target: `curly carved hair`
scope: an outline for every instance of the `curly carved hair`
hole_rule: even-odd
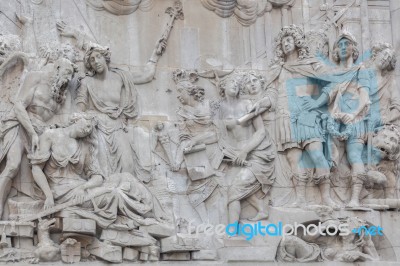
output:
[[[285,61],[285,57],[282,46],[282,41],[284,37],[288,36],[292,36],[294,40],[295,44],[295,47],[298,49],[299,59],[309,58],[309,47],[306,42],[305,35],[303,31],[299,26],[292,24],[293,25],[283,27],[278,34],[275,39],[275,57],[273,61],[273,63],[282,63]]]
[[[93,52],[97,52],[104,56],[106,63],[109,64],[111,59],[111,52],[108,47],[107,47],[93,46],[95,47],[91,47],[85,54],[84,59],[85,68],[86,67],[88,71],[95,72],[90,63],[90,56],[91,56]]]
[[[237,96],[245,94],[244,89],[243,83],[244,77],[244,73],[235,73],[230,75],[229,75],[218,83],[218,87],[220,96],[223,98],[225,98],[225,90],[228,83],[228,82],[232,81],[236,83],[234,84],[239,87],[239,91]]]
[[[348,38],[342,37],[336,42],[335,43],[333,49],[332,57],[335,62],[338,63],[340,62],[339,52],[338,50],[338,46],[339,40],[344,38],[350,41],[353,45],[353,51],[352,55],[353,59],[353,63],[354,61],[355,63],[359,56],[359,51],[357,47],[357,43],[356,43],[352,40]]]
[[[201,102],[204,100],[205,96],[205,92],[204,88],[201,87],[192,83],[191,81],[187,80],[182,80],[177,83],[177,87],[187,91],[190,96],[193,96],[196,101]]]
[[[264,90],[265,82],[264,76],[257,72],[253,70],[251,71],[249,71],[242,74],[242,84],[244,89],[245,87],[245,85],[251,81],[251,76],[253,76],[257,78],[260,81],[261,85],[261,86]],[[247,90],[246,93],[248,93]]]
[[[388,43],[382,42],[378,42],[372,46],[371,53],[372,51],[371,60],[374,60],[379,53],[387,49],[390,53],[390,62],[385,71],[392,71],[395,69],[397,58],[396,60],[395,52],[392,46]]]

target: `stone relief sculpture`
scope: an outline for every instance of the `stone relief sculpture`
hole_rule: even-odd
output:
[[[120,0],[114,0],[110,1],[106,0],[88,0],[86,1],[87,5],[96,10],[105,10],[115,15],[128,15],[134,12],[138,9],[142,11],[147,11],[151,9],[154,3],[152,2],[155,0],[137,0],[125,2]]]
[[[327,260],[332,261],[354,262],[359,261],[374,261],[380,260],[370,235],[360,234],[361,235],[340,236],[341,232],[336,235],[327,235],[326,231],[329,230],[330,225],[345,225],[350,230],[357,229],[363,226],[368,227],[367,222],[355,217],[337,218],[330,217],[322,222],[321,226],[323,229],[322,234],[318,232],[312,236],[286,236],[281,242],[277,254],[278,261],[295,262],[314,262]],[[329,209],[322,209],[318,211],[329,212]],[[332,208],[330,211],[332,216]]]
[[[48,120],[54,116],[57,111],[64,103],[66,96],[66,87],[77,69],[75,65],[66,59],[59,59],[54,65],[51,72],[38,72],[27,75],[23,84],[19,95],[14,103],[14,107],[7,116],[2,119],[2,147],[3,145],[1,160],[6,159],[6,166],[1,174],[0,188],[2,192],[2,196],[0,204],[0,213],[2,214],[5,201],[11,184],[11,180],[15,177],[19,169],[23,153],[35,152],[39,145],[39,136],[43,131]]]
[[[268,218],[266,204],[262,199],[268,192],[274,180],[274,168],[275,148],[271,140],[266,132],[260,115],[256,116],[245,123],[238,125],[236,121],[248,112],[251,107],[251,101],[240,98],[240,91],[243,90],[243,76],[236,75],[226,77],[219,85],[220,93],[224,99],[219,109],[218,119],[219,141],[219,145],[222,149],[225,158],[229,161],[231,165],[226,173],[226,179],[231,182],[228,192],[228,202],[229,222],[233,223],[239,220],[241,209],[240,200],[247,199],[257,209],[257,215],[250,219],[256,221]],[[263,194],[261,197],[257,194]]]
[[[272,0],[254,1],[232,0],[227,1],[211,0],[201,0],[201,2],[205,8],[215,13],[219,16],[225,18],[235,15],[235,16],[240,23],[245,26],[248,26],[254,23],[258,17],[262,16],[266,12],[270,12],[273,7],[282,7],[287,9],[291,7],[295,1],[293,0]]]
[[[180,70],[176,70],[173,74],[175,82],[177,83],[178,98],[182,106],[177,110],[177,114],[180,118],[180,135],[179,137],[181,142],[177,150],[175,160],[175,170],[181,168],[183,161],[189,177],[189,186],[187,190],[188,197],[190,202],[197,212],[204,223],[209,222],[208,211],[204,202],[214,192],[219,183],[215,180],[215,171],[219,166],[218,156],[215,155],[218,147],[216,146],[217,139],[215,127],[212,121],[212,114],[209,101],[205,99],[204,89],[194,83],[198,78],[197,73],[184,71]]]
[[[291,25],[283,28],[279,33],[275,41],[276,47],[275,53],[276,59],[267,83],[268,85],[273,83],[278,92],[276,107],[277,116],[276,119],[276,138],[278,151],[285,152],[288,161],[293,173],[293,177],[296,181],[296,201],[293,206],[298,207],[305,204],[305,190],[306,184],[309,178],[306,168],[307,166],[304,160],[304,154],[307,153],[310,158],[315,170],[313,178],[313,182],[320,187],[323,203],[333,207],[337,207],[335,202],[330,197],[330,168],[328,162],[323,153],[324,134],[322,129],[321,114],[318,110],[314,110],[310,113],[307,109],[303,107],[303,103],[313,94],[316,87],[303,91],[297,91],[297,86],[304,84],[295,84],[297,78],[303,78],[303,82],[307,82],[308,79],[317,78],[318,69],[321,69],[320,63],[309,56],[309,49],[306,45],[305,37],[303,31],[295,25]],[[254,105],[253,109],[257,114],[261,110],[270,108],[272,101],[268,98],[263,98]]]
[[[316,9],[308,1],[278,0],[240,1],[203,0],[197,5],[205,7],[193,12],[191,2],[142,0],[120,1],[87,0],[80,3],[37,1],[29,8],[0,7],[2,14],[15,13],[16,17],[0,37],[0,262],[56,263],[83,263],[96,260],[113,263],[191,260],[248,261],[313,262],[332,261],[356,263],[366,261],[397,261],[398,256],[395,223],[400,204],[398,183],[400,148],[400,93],[397,86],[395,36],[387,36],[369,46],[368,33],[376,30],[374,25],[361,24],[361,31],[355,30],[363,40],[357,40],[347,27],[346,20],[380,3],[366,5],[357,1],[325,3]],[[147,11],[152,20],[172,4],[166,11],[168,20],[155,46],[147,47],[153,30],[132,31],[141,38],[122,47],[129,48],[118,66],[112,65],[111,50],[100,43],[109,43],[112,30],[107,21],[118,18],[127,30],[152,22],[135,10]],[[263,228],[295,224],[304,226],[290,234],[280,227],[280,234],[257,235]],[[238,19],[222,24],[223,34],[212,35],[222,29],[202,29],[202,19],[221,21],[232,16]],[[132,66],[138,51],[152,54],[145,66]],[[260,50],[269,58],[273,51],[272,63],[268,68],[247,60],[260,60]],[[320,15],[323,10],[328,18],[319,29],[309,21]],[[55,38],[44,39],[34,33],[46,31],[54,33]],[[71,10],[76,10],[72,24],[64,22]],[[172,49],[165,50],[168,38],[174,38]],[[151,157],[151,165],[143,163],[143,157]],[[54,26],[45,30],[39,22]],[[269,23],[278,25],[277,30],[269,29]],[[55,13],[44,17],[43,9]],[[213,43],[203,43],[205,34]]]

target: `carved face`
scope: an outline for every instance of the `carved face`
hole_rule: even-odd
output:
[[[225,83],[225,94],[226,96],[235,97],[238,95],[239,91],[239,87],[235,79],[231,78],[232,79],[228,79]]]
[[[400,138],[397,134],[396,131],[392,130],[389,128],[383,128],[383,129],[376,133],[373,138],[372,141],[372,145],[374,149],[375,152],[378,152],[381,159],[386,159],[393,160],[398,157],[399,153]]]
[[[73,126],[73,127],[76,137],[81,138],[83,138],[87,136],[92,132],[93,128],[93,126],[90,120],[84,119],[79,119]]]
[[[19,37],[15,35],[10,34],[8,35],[0,35],[0,64],[2,64],[5,58],[7,58],[10,53],[16,51],[21,50],[21,45]]]
[[[64,84],[65,84],[72,80],[73,75],[74,73],[74,69],[71,63],[67,61],[67,62],[64,61],[59,65],[58,70],[59,81],[60,81]]]
[[[339,40],[337,47],[340,61],[345,61],[349,58],[352,57],[353,51],[353,43],[349,40],[345,38],[341,38],[343,39]]]
[[[177,97],[179,101],[180,101],[182,105],[188,105],[190,103],[191,97],[186,87],[182,85],[178,85],[177,90],[179,94]]]
[[[75,62],[76,60],[76,53],[72,46],[69,44],[63,44],[61,47],[61,49],[62,57],[67,59],[71,61],[71,62]]]
[[[392,59],[393,55],[390,49],[384,49],[377,54],[374,61],[375,65],[379,70],[382,70],[386,69],[389,65]]]
[[[285,55],[287,55],[291,53],[295,50],[295,42],[293,37],[291,36],[286,36],[282,38],[282,49]]]
[[[250,95],[256,95],[260,93],[262,88],[262,86],[261,82],[258,77],[257,77],[254,75],[250,75],[248,82],[245,85],[246,92],[247,90]]]
[[[107,63],[103,55],[96,51],[94,51],[90,56],[89,61],[91,66],[96,72],[97,73],[103,73],[103,72],[107,67]]]

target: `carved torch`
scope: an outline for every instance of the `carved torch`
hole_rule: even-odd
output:
[[[172,7],[168,7],[165,12],[166,13],[170,15],[170,18],[165,27],[165,29],[159,41],[158,42],[156,51],[157,55],[162,55],[165,49],[162,44],[165,41],[167,41],[174,24],[175,19],[179,19],[183,20],[184,16],[182,8],[182,4],[179,0],[174,2],[174,6]]]

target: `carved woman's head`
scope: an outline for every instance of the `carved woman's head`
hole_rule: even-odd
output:
[[[381,42],[374,44],[373,46],[371,50],[372,50],[371,60],[373,61],[375,65],[379,70],[387,72],[388,71],[392,71],[395,69],[396,63],[395,51],[389,43]]]
[[[218,84],[220,96],[224,98],[229,97],[239,97],[239,95],[243,93],[243,75],[237,74],[233,74],[228,76],[224,79]]]
[[[90,116],[86,114],[80,113],[74,113],[70,119],[70,124],[69,129],[70,127],[71,132],[75,138],[83,138],[88,136],[91,134],[95,124],[93,117]]]
[[[177,97],[182,104],[185,105],[189,104],[191,102],[191,98],[198,102],[202,102],[204,99],[205,92],[204,88],[194,84],[191,82],[187,80],[183,80],[178,82],[177,86],[177,90],[179,94],[178,97]]]
[[[346,61],[348,58],[352,57],[355,63],[359,56],[359,51],[357,47],[357,42],[355,38],[351,33],[347,31],[343,31],[343,33],[339,36],[334,45],[333,50],[333,60],[338,63],[342,61]]]
[[[303,59],[309,56],[309,49],[307,45],[305,40],[305,36],[302,29],[295,25],[289,25],[291,26],[286,26],[282,28],[275,39],[275,57],[274,62],[276,63],[281,62],[285,62],[285,58],[290,54],[297,51],[299,59]]]
[[[111,53],[108,47],[104,48],[99,46],[94,46],[96,47],[91,47],[85,54],[84,59],[85,67],[90,71],[96,73],[102,73],[107,67],[108,69],[108,64],[110,63]]]
[[[245,92],[246,92],[251,95],[257,95],[262,92],[263,88],[264,90],[265,82],[264,77],[260,74],[255,71],[250,71],[245,73],[244,72],[242,80]]]

